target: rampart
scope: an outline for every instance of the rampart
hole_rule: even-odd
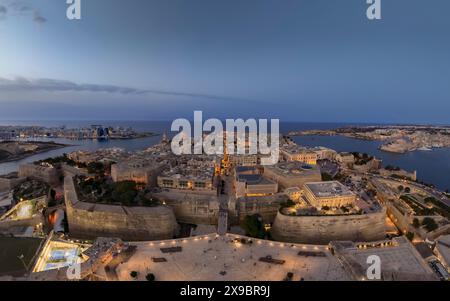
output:
[[[386,209],[383,208],[380,212],[365,214],[339,215],[305,216],[291,216],[278,212],[273,225],[271,233],[273,238],[278,241],[313,244],[327,244],[331,241],[336,240],[367,241],[373,241],[380,240],[385,238],[385,225]]]
[[[77,195],[73,179],[70,177],[65,177],[64,184],[64,191],[69,229],[71,236],[79,238],[114,237],[118,237],[127,241],[153,240],[170,239],[175,235],[177,228],[177,224],[174,213],[171,208],[166,206],[146,207],[128,207],[117,205],[96,204],[80,201]]]

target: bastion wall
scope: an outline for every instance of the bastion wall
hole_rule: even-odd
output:
[[[64,191],[69,230],[71,236],[78,238],[117,237],[129,241],[172,239],[177,230],[177,223],[172,209],[166,206],[148,207],[126,207],[118,205],[111,205],[87,203],[79,200],[77,195],[72,177],[65,177],[64,184]]]
[[[274,240],[295,243],[320,244],[327,244],[331,241],[336,240],[365,241],[373,241],[385,239],[385,224],[386,210],[384,207],[380,212],[365,214],[327,216],[291,216],[278,212],[271,230],[271,234]]]

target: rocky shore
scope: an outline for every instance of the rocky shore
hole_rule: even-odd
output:
[[[68,145],[52,142],[30,142],[8,141],[0,142],[0,163],[8,162],[13,161],[20,160],[30,156],[56,149],[67,147]]]

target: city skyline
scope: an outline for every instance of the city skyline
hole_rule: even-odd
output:
[[[445,13],[450,4],[440,0],[428,6],[421,0],[383,2],[383,19],[378,21],[366,20],[366,1],[354,0],[337,3],[328,1],[300,1],[285,3],[270,1],[197,1],[193,2],[175,1],[169,4],[158,1],[135,1],[126,4],[120,1],[82,1],[82,21],[67,21],[65,1],[30,1],[2,0],[0,4],[0,39],[5,42],[0,49],[0,119],[47,120],[69,119],[76,120],[170,120],[181,117],[191,117],[193,110],[203,110],[207,116],[219,118],[279,118],[283,121],[312,122],[423,123],[448,125],[449,63],[450,44],[446,30],[450,23]]]
[[[244,0],[0,0],[0,283],[17,284],[19,289],[30,283],[106,283],[91,288],[104,297],[107,292],[127,298],[140,287],[153,294],[219,299],[230,296],[275,298],[282,293],[294,296],[309,288],[316,294],[325,281],[324,291],[361,299],[367,282],[382,282],[413,283],[416,292],[435,293],[450,280],[450,84],[450,2],[446,0]],[[113,283],[133,283],[129,291]],[[400,293],[413,292],[408,284]],[[386,291],[380,288],[380,298],[386,297]]]

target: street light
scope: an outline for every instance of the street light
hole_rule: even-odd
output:
[[[28,267],[24,261],[24,256],[22,253],[20,256],[16,256],[19,258],[17,259],[20,259],[25,268],[26,271],[28,271]]]

